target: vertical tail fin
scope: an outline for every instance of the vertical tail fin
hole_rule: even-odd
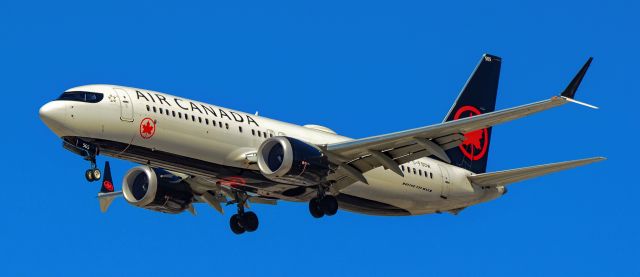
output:
[[[451,108],[444,121],[449,121],[495,111],[495,107],[501,64],[501,58],[494,55],[484,54],[479,63],[463,88],[455,102]],[[482,173],[486,172],[491,133],[491,128],[487,128],[465,133],[465,139],[459,146],[446,151],[453,165],[459,166],[467,169],[475,173]]]

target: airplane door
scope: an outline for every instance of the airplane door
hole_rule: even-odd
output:
[[[438,166],[441,172],[442,180],[442,185],[441,196],[442,198],[447,199],[449,195],[451,183],[450,185],[450,178],[448,170],[445,166],[440,165]]]
[[[126,90],[118,88],[114,88],[115,92],[116,92],[119,99],[120,105],[120,109],[121,113],[120,116],[121,120],[125,121],[132,122],[134,121],[133,114],[133,105],[131,100]]]

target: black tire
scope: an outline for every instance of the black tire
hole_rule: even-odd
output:
[[[320,200],[317,198],[313,198],[309,203],[309,210],[311,214],[314,218],[320,218],[324,216],[324,213],[320,205]]]
[[[93,174],[91,169],[90,169],[85,172],[85,177],[88,182],[92,182],[95,181],[93,177]]]
[[[96,181],[101,179],[101,173],[100,169],[96,168],[95,168],[91,170],[91,173],[94,181],[95,179]]]
[[[247,212],[241,217],[240,222],[243,228],[248,232],[253,232],[257,230],[259,225],[259,221],[257,215],[253,212]]]
[[[337,199],[334,196],[330,195],[326,195],[325,197],[320,200],[320,205],[325,215],[330,216],[334,216],[337,212],[339,207]]]
[[[240,219],[238,214],[234,214],[230,219],[230,227],[233,233],[237,235],[239,235],[245,232],[245,230],[240,224],[239,219]]]

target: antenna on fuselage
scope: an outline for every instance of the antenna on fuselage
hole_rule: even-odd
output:
[[[259,111],[256,111],[255,114],[257,116],[259,116]]]

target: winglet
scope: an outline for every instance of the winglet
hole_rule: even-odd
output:
[[[562,93],[561,96],[571,99],[573,99],[577,90],[591,63],[594,57],[590,57],[580,70],[565,89]]]

